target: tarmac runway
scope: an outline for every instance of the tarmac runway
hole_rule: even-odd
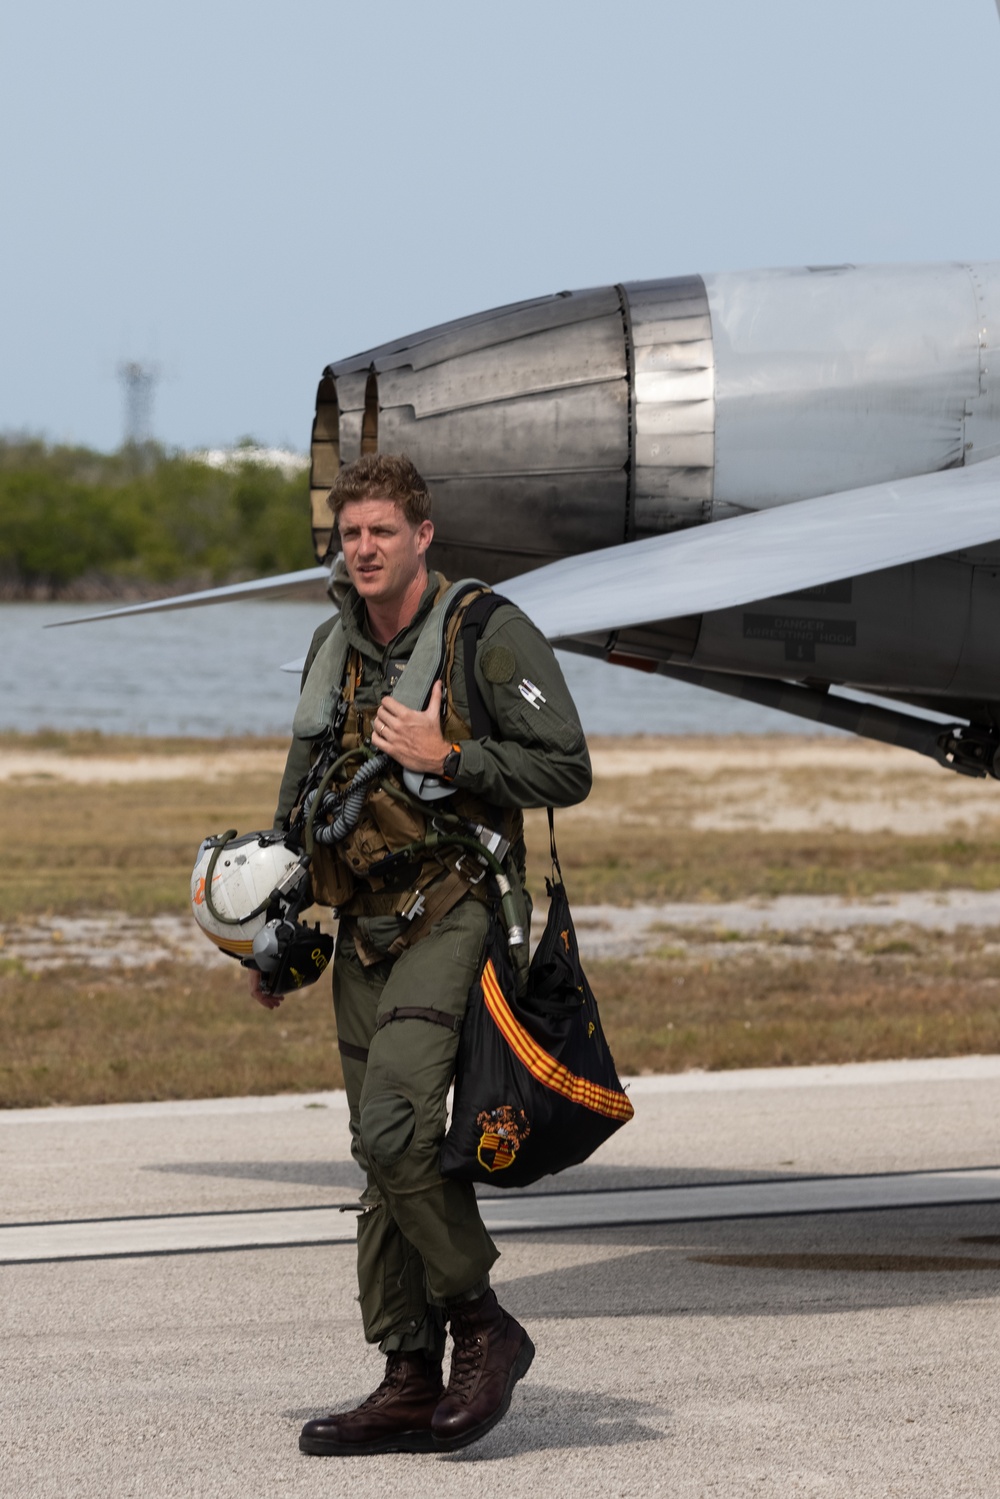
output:
[[[0,1492],[7,1496],[363,1496],[670,1495],[990,1496],[1000,1494],[997,1392],[1000,1375],[1000,1058],[636,1079],[631,1088],[637,1117],[585,1165],[521,1194],[487,1193],[484,1208],[502,1251],[494,1280],[502,1300],[530,1329],[539,1353],[504,1422],[478,1444],[456,1454],[318,1460],[297,1453],[297,1429],[309,1416],[352,1403],[378,1383],[382,1361],[362,1343],[354,1297],[353,1213],[360,1177],[348,1156],[341,1094],[25,1111],[0,1114],[0,1390]]]

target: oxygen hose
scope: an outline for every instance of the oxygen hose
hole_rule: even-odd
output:
[[[315,827],[316,819],[326,800],[326,791],[332,779],[339,769],[350,760],[366,753],[362,747],[357,747],[346,752],[334,760],[327,769],[314,792],[309,797],[306,808],[307,813],[303,833],[303,837],[306,853],[311,856],[317,839],[323,828],[318,833]],[[339,805],[343,800],[343,793],[333,797],[334,804]],[[326,842],[325,838],[320,837],[319,841]]]
[[[381,777],[392,763],[387,754],[376,754],[359,769],[346,789],[339,797],[340,807],[332,822],[317,829],[314,824],[313,811],[320,800],[319,793],[310,814],[310,831],[314,842],[333,844],[342,840],[358,823],[364,803],[373,783]]]

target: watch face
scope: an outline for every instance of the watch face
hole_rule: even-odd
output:
[[[458,770],[460,761],[460,751],[453,748],[445,758],[443,766],[443,776],[449,780],[453,779]]]

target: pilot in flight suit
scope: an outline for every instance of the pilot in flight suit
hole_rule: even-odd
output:
[[[527,931],[531,908],[524,886],[523,807],[572,804],[585,798],[592,784],[589,757],[579,719],[551,647],[521,611],[505,602],[491,611],[476,642],[471,692],[457,640],[465,605],[484,587],[456,590],[425,565],[432,530],[426,486],[407,458],[371,455],[341,471],[330,496],[351,580],[339,618],[321,627],[311,645],[276,820],[286,822],[331,718],[345,786],[371,750],[390,755],[394,768],[368,797],[355,829],[313,861],[314,891],[340,914],[333,974],[335,1015],[351,1119],[352,1152],[368,1176],[358,1230],[358,1276],[365,1337],[387,1355],[386,1378],[357,1409],[308,1422],[299,1441],[303,1451],[324,1454],[445,1450],[476,1440],[501,1419],[534,1353],[528,1334],[498,1304],[488,1277],[498,1253],[482,1222],[472,1185],[441,1177],[438,1162],[461,1022],[470,989],[480,974],[494,893],[475,858],[418,850],[435,811],[406,796],[398,767],[443,779],[455,789],[446,805],[468,822],[502,833],[510,848],[503,862]],[[409,665],[412,687],[422,659],[438,659],[428,644],[440,643],[444,665],[425,708],[406,707],[392,694]],[[487,737],[471,738],[471,698],[477,694],[491,721]],[[441,1386],[446,1324],[454,1344],[448,1390]],[[526,966],[527,942],[516,954]]]

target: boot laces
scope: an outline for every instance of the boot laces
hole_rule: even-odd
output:
[[[363,1410],[379,1403],[382,1399],[398,1390],[404,1381],[405,1373],[405,1365],[402,1359],[389,1355],[385,1376],[379,1385],[361,1404],[358,1409]]]
[[[479,1334],[472,1335],[463,1329],[462,1335],[454,1340],[454,1344],[448,1390],[449,1394],[461,1398],[467,1395],[475,1383],[485,1358],[486,1346],[484,1337]]]

